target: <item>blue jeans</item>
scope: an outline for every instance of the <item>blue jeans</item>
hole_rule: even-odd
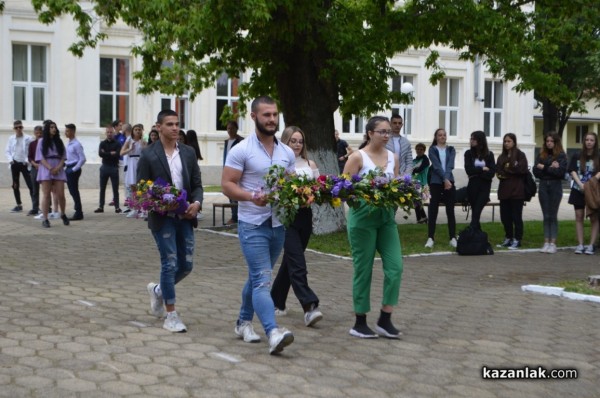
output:
[[[270,294],[272,270],[282,250],[285,237],[285,230],[283,226],[272,227],[270,218],[261,225],[256,225],[239,221],[238,226],[238,232],[241,249],[248,266],[248,279],[245,284],[242,293],[242,302],[239,319],[241,321],[252,321],[255,311],[268,337],[273,329],[277,328],[274,311],[274,304]]]
[[[166,217],[163,227],[158,231],[152,233],[157,245],[160,255],[161,265],[160,286],[165,304],[170,305],[176,303],[175,294],[175,285],[192,272],[195,241],[192,224],[192,220],[183,220],[176,217]]]

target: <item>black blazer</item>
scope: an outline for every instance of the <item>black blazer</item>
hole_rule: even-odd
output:
[[[168,163],[162,142],[159,140],[144,149],[141,154],[137,167],[137,180],[154,180],[161,178],[171,184],[173,183]],[[200,171],[194,149],[185,145],[179,145],[179,152],[182,165],[182,176],[184,187],[187,193],[187,200],[191,203],[198,201],[202,204],[203,198],[203,190]],[[148,216],[148,227],[155,232],[161,229],[164,223],[165,217],[151,211]],[[195,228],[197,226],[197,220],[191,220]]]

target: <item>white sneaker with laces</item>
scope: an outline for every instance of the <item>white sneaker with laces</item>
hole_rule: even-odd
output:
[[[38,214],[38,215],[34,217],[34,219],[39,220],[45,219],[44,218],[44,217],[43,213],[42,213]]]
[[[428,239],[425,245],[426,248],[433,248],[434,244],[434,242],[432,238],[428,238]]]
[[[557,252],[557,248],[555,244],[554,243],[550,243],[546,252],[546,253],[551,254],[555,254]]]
[[[275,307],[275,316],[286,316],[287,314],[287,310],[284,309],[284,310],[279,309]]]
[[[581,244],[577,246],[574,252],[576,254],[583,254],[585,250],[585,247]]]
[[[545,242],[543,246],[540,250],[540,253],[548,253],[548,248],[549,250],[550,244],[547,242]]]
[[[318,308],[314,308],[309,311],[307,311],[304,315],[304,321],[306,326],[308,327],[313,326],[323,318],[323,314],[320,312]]]
[[[49,219],[57,219],[61,218],[61,216],[60,212],[53,212],[49,214]]]
[[[457,242],[456,238],[453,238],[449,241],[449,245],[453,247],[454,248],[458,247],[457,246]]]
[[[132,210],[127,213],[126,218],[137,218],[138,214],[138,211],[136,210]]]
[[[183,333],[187,331],[187,329],[180,319],[176,311],[168,312],[163,325],[163,328],[171,332],[178,333]]]
[[[251,343],[255,343],[260,342],[261,339],[260,336],[255,333],[251,321],[241,321],[238,325],[237,323],[234,331],[237,336],[243,339],[244,342]]]
[[[585,249],[584,254],[589,255],[593,255],[595,252],[594,246],[592,245],[588,245]]]
[[[147,285],[147,290],[150,297],[150,303],[151,313],[158,318],[163,318],[165,314],[165,308],[164,308],[162,295],[158,295],[155,291],[157,284],[152,282]]]
[[[269,335],[269,352],[271,355],[279,353],[287,346],[291,344],[294,340],[294,336],[290,331],[285,328],[274,328]]]

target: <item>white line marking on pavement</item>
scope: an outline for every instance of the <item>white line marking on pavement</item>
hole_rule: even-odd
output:
[[[134,321],[130,321],[129,323],[135,326],[142,328],[148,327],[148,325],[141,322]]]
[[[81,304],[92,307],[96,305],[95,304],[88,301],[83,300],[79,300],[76,302],[79,302]]]
[[[219,352],[217,353],[211,353],[210,355],[219,359],[222,359],[228,361],[228,362],[237,363],[241,362],[241,360],[232,355],[227,354],[225,353]]]

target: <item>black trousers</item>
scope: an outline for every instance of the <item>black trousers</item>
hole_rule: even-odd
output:
[[[112,187],[115,209],[119,207],[119,166],[114,166],[102,165],[100,168],[100,194],[99,207],[103,209],[105,202],[105,195],[107,183],[110,177]]]
[[[309,305],[314,304],[318,307],[319,299],[308,285],[307,274],[307,268],[304,253],[312,233],[312,210],[309,208],[300,208],[294,221],[286,230],[283,259],[276,277],[272,285],[271,294],[275,307],[282,310],[286,308],[286,302],[290,286],[294,289],[294,293],[305,311]]]
[[[66,172],[67,180],[67,184],[69,192],[73,199],[74,203],[75,216],[83,216],[81,200],[79,189],[79,181],[81,174],[82,170],[80,169],[75,172],[72,171],[72,167],[67,167]]]
[[[500,200],[500,216],[505,232],[505,238],[521,241],[523,237],[523,220],[522,215],[524,204],[524,200],[520,199],[507,199],[503,200]]]
[[[480,219],[483,209],[489,200],[489,196],[491,188],[491,182],[481,181],[479,179],[475,181],[470,180],[467,189],[469,204],[471,208],[471,221],[470,226],[473,228],[481,229],[480,223]]]
[[[21,197],[20,192],[20,175],[22,175],[24,179],[29,190],[30,197],[32,194],[32,187],[30,174],[28,169],[27,164],[22,163],[18,162],[13,162],[10,166],[11,170],[12,180],[12,186],[15,199],[17,205],[22,205]]]
[[[456,222],[454,208],[456,188],[453,183],[451,190],[445,190],[443,184],[429,184],[431,196],[428,211],[428,237],[434,239],[439,208],[439,205],[442,201],[445,205],[448,223],[449,239],[456,238]]]

